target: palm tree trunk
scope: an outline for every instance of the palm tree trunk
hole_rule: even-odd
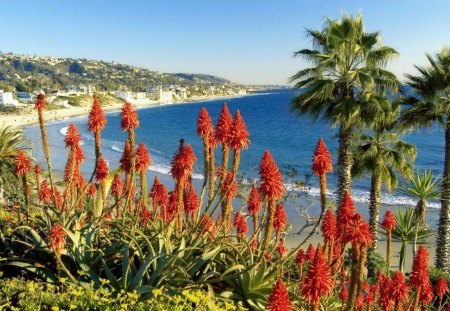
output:
[[[351,127],[348,127],[341,125],[339,132],[339,139],[338,162],[338,206],[339,206],[346,191],[350,192],[351,182],[352,182],[351,173],[351,169],[353,164],[352,149],[352,132]]]
[[[450,247],[450,184],[450,179],[449,181],[450,173],[450,121],[447,120],[445,136],[445,154],[443,178],[441,188],[441,205],[438,229],[438,233],[436,242],[437,246],[435,263],[436,267],[444,270],[449,273],[450,269],[449,265]]]
[[[374,171],[371,178],[371,185],[369,203],[369,224],[371,229],[373,241],[372,246],[368,252],[377,252],[378,243],[379,235],[378,231],[379,229],[379,220],[381,204],[381,179],[378,172]],[[369,259],[368,264],[368,276],[372,278],[375,274],[375,270],[374,272],[373,267]]]
[[[377,251],[378,241],[379,236],[378,232],[380,211],[381,203],[381,179],[377,172],[374,172],[371,179],[371,186],[369,204],[369,222],[372,233],[373,241],[371,251]]]

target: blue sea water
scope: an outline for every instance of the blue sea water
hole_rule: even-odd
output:
[[[252,95],[219,100],[151,107],[138,110],[140,122],[140,126],[136,131],[137,143],[144,142],[150,150],[153,163],[151,171],[163,174],[169,174],[170,162],[173,154],[177,149],[180,137],[192,145],[198,157],[194,178],[202,179],[202,142],[196,133],[196,120],[201,107],[205,106],[216,123],[224,100],[232,113],[239,109],[250,133],[251,144],[248,149],[242,152],[240,172],[251,178],[257,178],[259,162],[265,150],[270,150],[279,167],[283,170],[290,166],[296,169],[301,177],[311,173],[311,162],[314,149],[319,137],[323,137],[336,163],[337,147],[336,129],[331,128],[330,124],[320,119],[315,123],[308,117],[299,115],[290,112],[290,102],[295,94],[292,90],[276,90]],[[68,156],[64,146],[63,136],[69,123],[75,123],[82,135],[84,148],[87,158],[82,169],[85,174],[91,173],[94,154],[93,135],[87,131],[86,117],[78,117],[48,124],[48,134],[52,152],[52,161],[55,169],[62,171]],[[441,175],[443,163],[443,131],[436,126],[431,129],[408,134],[405,140],[417,146],[416,168],[421,169],[431,169],[436,176]],[[112,168],[117,167],[123,148],[126,134],[120,130],[120,112],[107,113],[108,125],[102,133],[102,152]],[[352,194],[356,202],[368,202],[370,177],[365,177],[354,181]],[[36,125],[25,129],[25,135],[34,141],[33,155],[39,162],[44,163],[39,129]],[[384,192],[382,202],[386,205],[416,205],[414,200],[396,192],[390,193]],[[336,185],[336,172],[329,175],[328,186],[331,197]],[[313,175],[310,180],[312,185],[310,195],[317,196],[319,192],[317,180]],[[431,202],[429,208],[439,209],[439,202]],[[218,150],[217,158],[220,162],[220,154]]]

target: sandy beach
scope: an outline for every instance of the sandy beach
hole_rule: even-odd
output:
[[[201,96],[193,97],[181,102],[177,102],[169,103],[149,100],[144,102],[130,102],[137,108],[141,108],[181,104],[189,102],[200,102],[219,99],[226,99],[245,96],[251,96],[252,93],[246,94],[220,96],[213,95],[207,96]],[[9,126],[17,128],[38,123],[38,116],[34,109],[31,113],[23,114],[0,114],[0,126]],[[73,107],[56,110],[44,111],[44,119],[49,122],[62,120],[74,117],[88,115],[91,107],[87,106],[88,107]],[[118,104],[106,105],[103,108],[105,112],[117,111],[121,109],[122,103]]]

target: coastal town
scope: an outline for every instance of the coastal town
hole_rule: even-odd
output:
[[[85,106],[87,97],[91,97],[95,94],[105,96],[105,105],[126,101],[139,105],[166,104],[210,98],[236,96],[243,95],[265,88],[261,86],[250,86],[237,84],[224,79],[212,76],[189,74],[174,74],[160,73],[141,68],[116,63],[91,60],[70,59],[58,57],[34,56],[0,52],[0,113],[18,113],[25,114],[29,112],[38,94],[45,93],[47,100],[53,110]],[[141,83],[133,83],[137,78]]]

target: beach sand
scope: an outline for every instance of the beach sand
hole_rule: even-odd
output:
[[[37,113],[34,109],[32,112],[25,114],[0,114],[0,126],[9,126],[17,128],[38,123],[38,117]],[[89,114],[90,106],[88,107],[75,107],[46,111],[43,113],[45,121],[49,122],[67,119],[71,117],[84,116]],[[222,99],[226,99],[252,95],[252,93],[248,94],[233,95],[221,96],[217,96],[213,95],[209,96],[199,96],[190,98],[182,102],[164,103],[157,101],[134,102],[130,102],[137,108],[143,108],[167,105],[183,104],[189,102],[198,102]],[[117,111],[120,110],[123,104],[119,104],[107,105],[102,107],[105,112]]]

